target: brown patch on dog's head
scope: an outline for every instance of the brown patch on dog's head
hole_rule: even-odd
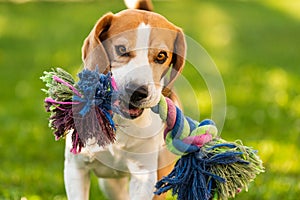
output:
[[[82,59],[84,63],[84,67],[89,68],[87,69],[94,70],[97,66],[101,72],[103,73],[109,70],[110,63],[106,52],[102,44],[102,38],[101,40],[102,35],[106,33],[110,26],[113,18],[115,16],[111,13],[107,13],[107,14],[100,18],[90,33],[85,40],[82,47]]]
[[[82,57],[85,67],[89,69],[94,69],[97,65],[101,72],[104,73],[110,70],[111,63],[114,58],[112,52],[114,47],[110,45],[110,43],[105,41],[113,40],[122,34],[134,43],[136,38],[134,32],[141,23],[143,23],[151,26],[152,32],[151,32],[153,40],[159,41],[158,40],[164,41],[171,53],[171,59],[168,63],[168,66],[171,67],[171,71],[170,76],[167,81],[163,93],[164,95],[169,96],[174,82],[184,67],[186,51],[186,44],[182,30],[171,23],[161,15],[151,12],[131,9],[127,9],[116,14],[109,13],[100,18],[84,42],[82,49]],[[169,69],[167,67],[162,74],[163,77]],[[157,48],[158,44],[155,46],[148,46],[153,49]]]

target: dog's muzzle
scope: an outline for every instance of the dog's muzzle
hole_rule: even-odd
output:
[[[132,85],[127,85],[125,89],[126,93],[130,96],[130,103],[137,106],[138,107],[141,102],[148,97],[148,87],[144,85],[139,87],[131,86]]]
[[[133,119],[134,119],[138,117],[143,113],[144,107],[142,106],[144,101],[147,99],[149,95],[149,91],[147,86],[146,85],[138,86],[134,84],[127,84],[124,89],[124,92],[120,93],[118,100],[115,101],[114,105],[118,107],[119,113],[126,118]]]

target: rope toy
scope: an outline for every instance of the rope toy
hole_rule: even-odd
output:
[[[243,145],[241,141],[232,142],[228,142],[222,139],[218,135],[218,131],[214,122],[208,119],[198,122],[188,117],[185,117],[180,109],[167,97],[161,96],[159,103],[155,106],[151,108],[153,112],[157,113],[166,124],[166,128],[164,132],[164,136],[167,147],[173,153],[181,156],[176,163],[172,172],[168,175],[157,182],[155,194],[159,195],[172,189],[172,195],[177,197],[180,200],[187,200],[194,199],[198,200],[221,199],[226,199],[234,196],[243,189],[248,190],[248,185],[260,173],[265,171],[261,160],[258,156],[256,151],[249,147]],[[113,114],[119,111],[113,102],[118,94],[116,85],[110,73],[105,75],[100,73],[96,70],[92,71],[85,69],[78,74],[79,82],[75,84],[74,80],[70,74],[58,67],[50,72],[45,72],[41,78],[46,84],[47,89],[42,89],[48,96],[45,100],[46,111],[50,113],[50,121],[49,126],[54,130],[54,134],[57,140],[63,138],[68,134],[72,134],[73,147],[71,153],[79,153],[89,139],[95,138],[99,146],[105,146],[115,141],[115,125],[112,119]]]
[[[170,174],[157,182],[155,186],[156,188],[155,194],[159,195],[172,189],[172,196],[177,195],[177,199],[184,200],[197,199],[197,200],[220,199],[226,199],[232,197],[243,189],[248,190],[248,184],[260,173],[264,171],[261,159],[256,155],[256,151],[249,147],[243,146],[241,141],[233,142],[228,142],[218,137],[218,131],[214,122],[208,119],[198,122],[184,116],[181,110],[169,99],[162,96],[158,105],[152,108],[152,111],[159,114],[162,120],[166,122],[167,126],[164,132],[164,136],[167,147],[173,153],[182,157],[177,161],[173,170]]]
[[[115,126],[112,117],[111,99],[115,85],[110,72],[106,75],[98,73],[97,71],[84,70],[78,74],[80,80],[76,85],[74,80],[70,74],[61,68],[57,68],[49,72],[44,72],[44,76],[41,77],[42,81],[45,82],[47,89],[42,89],[48,96],[45,100],[46,111],[51,113],[49,126],[53,129],[56,140],[63,138],[69,133],[72,134],[72,147],[71,152],[75,154],[79,153],[89,139],[95,138],[99,146],[104,146],[115,141],[115,133],[114,135]]]

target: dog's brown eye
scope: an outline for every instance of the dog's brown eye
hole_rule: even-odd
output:
[[[168,56],[167,57],[167,52],[163,51],[160,51],[155,59],[155,62],[161,64],[162,64],[167,60]]]
[[[127,53],[127,50],[125,46],[123,45],[118,45],[116,46],[115,47],[116,53],[120,56],[128,57],[130,55],[128,51]]]

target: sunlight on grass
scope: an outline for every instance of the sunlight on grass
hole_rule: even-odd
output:
[[[209,53],[213,53],[215,55],[213,59],[217,64],[219,69],[224,73],[229,72],[231,67],[230,62],[227,57],[232,54],[234,49],[233,46],[233,42],[235,35],[235,31],[233,27],[231,16],[220,7],[213,3],[209,1],[205,1],[200,3],[198,9],[195,14],[196,24],[199,28],[194,30],[199,33],[195,35],[195,40],[202,41],[201,43],[206,49]]]
[[[217,7],[211,3],[203,2],[204,9],[198,11],[196,17],[198,22],[201,24],[202,28],[200,29],[202,33],[205,40],[210,47],[218,49],[221,49],[230,44],[232,37],[233,31],[231,26],[230,28],[230,18],[227,13],[226,13],[221,9]]]
[[[29,195],[25,197],[21,197],[21,199],[19,200],[43,200],[44,198],[38,195]],[[67,198],[65,196],[57,195],[53,197],[53,200],[67,200]]]
[[[299,88],[297,79],[294,74],[290,74],[282,68],[275,66],[268,70],[263,69],[261,66],[249,65],[245,65],[240,68],[242,69],[236,71],[236,74],[239,74],[239,83],[232,86],[231,90],[228,91],[237,103],[248,102],[249,104],[252,100],[254,102],[258,100],[262,103],[268,104],[271,103],[283,108],[286,109],[290,107],[292,103],[294,108],[297,110],[297,105],[299,105],[298,95],[294,92]]]
[[[2,35],[5,31],[6,26],[7,28],[7,21],[9,21],[5,18],[6,17],[0,14],[0,35]]]
[[[298,20],[300,20],[300,2],[297,0],[280,0],[276,1],[272,0],[266,0],[264,1],[260,1],[264,4],[279,10]]]
[[[298,95],[293,98],[291,103],[290,104],[290,110],[291,114],[295,117],[298,117],[299,119],[300,115],[300,94]]]
[[[267,98],[272,101],[274,101],[275,99],[276,104],[282,107],[286,107],[289,101],[289,97],[288,90],[292,84],[289,80],[287,73],[281,68],[275,68],[266,72],[265,76],[267,80],[266,85],[264,92],[266,93],[265,98]]]
[[[262,159],[265,163],[266,167],[266,171],[270,171],[274,173],[281,173],[285,174],[292,173],[297,173],[300,168],[300,164],[298,156],[300,153],[300,151],[295,144],[291,143],[290,144],[269,140],[261,140],[259,141],[254,143],[251,145],[255,145],[258,150],[259,148],[259,154]]]
[[[292,194],[291,191],[299,191],[300,187],[300,183],[293,178],[298,176],[299,171],[300,167],[299,156],[300,151],[296,145],[292,143],[288,143],[278,142],[270,140],[262,140],[251,144],[256,146],[259,150],[259,154],[265,164],[266,170],[264,179],[268,177],[266,175],[275,177],[268,180],[268,185],[264,186],[273,190],[275,194],[270,194],[266,193],[263,195],[270,199],[274,198],[274,196],[279,196],[284,193],[288,193]],[[289,194],[283,199],[290,199]]]

